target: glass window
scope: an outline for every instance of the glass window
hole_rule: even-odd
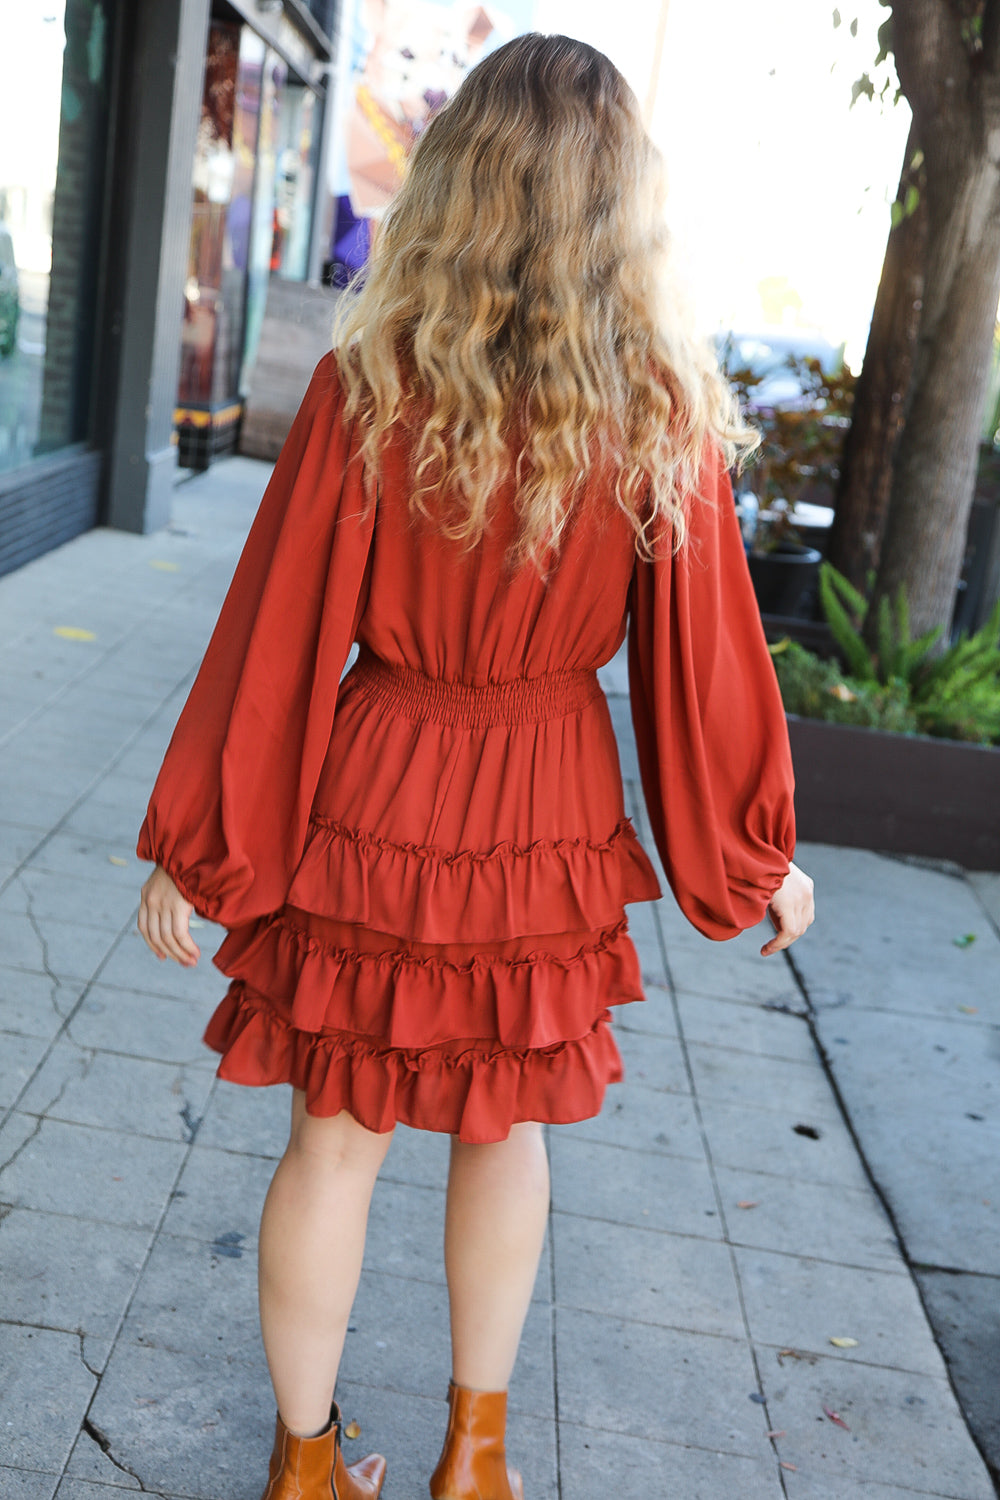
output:
[[[308,266],[319,117],[318,99],[312,90],[291,80],[287,84],[278,123],[279,141],[275,190],[274,239],[270,269],[285,279],[299,281],[306,280]]]
[[[4,8],[0,54],[0,471],[87,437],[100,239],[100,218],[108,112],[108,56],[110,0],[23,0]]]
[[[247,294],[243,359],[240,383],[240,395],[248,394],[249,379],[255,362],[262,328],[277,225],[276,188],[278,144],[278,125],[287,77],[287,66],[277,53],[268,49],[258,73],[259,105],[259,124],[253,206],[251,217],[247,267]]]

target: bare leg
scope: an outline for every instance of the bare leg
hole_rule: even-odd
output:
[[[475,1391],[498,1392],[507,1390],[536,1277],[549,1207],[549,1176],[547,1154],[539,1123],[515,1124],[506,1141],[480,1145],[463,1144],[453,1137],[446,1212],[445,1261],[449,1288],[454,1382]]]
[[[294,1091],[290,1142],[272,1181],[263,1209],[259,1248],[259,1288],[262,1335],[279,1412],[290,1432],[305,1436],[320,1432],[327,1424],[347,1326],[360,1275],[371,1194],[393,1133],[372,1134],[345,1111],[332,1118],[315,1118],[306,1114],[304,1094]]]

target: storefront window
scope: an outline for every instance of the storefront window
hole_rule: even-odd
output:
[[[179,395],[182,403],[208,404],[226,401],[235,395],[242,350],[246,282],[258,130],[261,67],[265,47],[249,28],[216,22],[210,29],[201,120],[194,163],[192,228],[188,278],[186,282]]]
[[[256,358],[264,316],[277,222],[276,191],[279,120],[283,107],[287,67],[274,51],[267,50],[261,70],[259,124],[253,206],[248,261],[246,315],[240,393],[245,396]]]
[[[277,175],[275,189],[274,240],[272,250],[271,269],[286,279],[300,281],[307,277],[316,156],[318,145],[318,99],[311,89],[289,81],[279,119],[279,143]]]
[[[88,434],[91,363],[95,325],[101,202],[108,112],[107,70],[110,0],[23,0],[4,9],[0,72],[0,472],[82,439]]]
[[[184,314],[179,400],[181,407],[220,407],[245,394],[257,353],[271,273],[299,281],[307,275],[320,108],[316,94],[293,76],[284,60],[247,25],[217,21],[210,27],[201,122],[194,165],[192,231]]]

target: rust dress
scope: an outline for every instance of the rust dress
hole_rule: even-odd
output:
[[[691,543],[679,557],[637,561],[632,531],[595,478],[548,578],[531,565],[512,573],[504,559],[516,524],[511,493],[500,494],[486,539],[470,552],[409,515],[407,434],[400,430],[386,448],[378,505],[364,505],[358,435],[346,417],[334,356],[320,363],[263,500],[211,642],[154,788],[137,852],[163,866],[199,913],[229,929],[215,961],[232,982],[206,1033],[225,1078],[248,1084],[288,1082],[305,1091],[311,1114],[349,1112],[372,1131],[388,1131],[397,1120],[478,1142],[503,1139],[514,1121],[574,1121],[599,1112],[606,1085],[622,1076],[609,1007],[643,999],[639,968],[622,907],[660,895],[656,876],[627,818],[611,717],[594,673],[630,633],[630,688],[646,801],[664,866],[681,907],[701,932],[722,939],[756,923],[786,872],[793,847],[792,780],[783,712],[762,634],[724,473],[711,464],[690,507]],[[340,682],[354,640],[360,657]]]

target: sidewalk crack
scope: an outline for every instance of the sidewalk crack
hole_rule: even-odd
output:
[[[57,975],[51,970],[47,942],[34,911],[34,895],[30,888],[20,876],[17,882],[26,897],[26,904],[25,913],[38,942],[41,954],[42,970],[55,986],[59,987],[60,981]]]
[[[0,1175],[7,1171],[16,1161],[21,1154],[26,1148],[38,1135],[44,1122],[43,1115],[38,1115],[30,1132],[9,1157],[0,1166]]]
[[[193,1116],[190,1101],[186,1100],[183,1107],[179,1112],[185,1134],[185,1143],[191,1145],[194,1141],[204,1116]]]
[[[93,1367],[89,1362],[86,1356],[85,1345],[86,1334],[81,1328],[76,1331],[80,1347],[80,1359],[87,1371],[96,1379],[100,1379],[101,1372]]]
[[[82,1431],[93,1440],[109,1460],[118,1470],[132,1478],[143,1493],[149,1493],[139,1475],[129,1466],[122,1461],[116,1458],[111,1449],[111,1442],[109,1437],[88,1417],[83,1420]]]

